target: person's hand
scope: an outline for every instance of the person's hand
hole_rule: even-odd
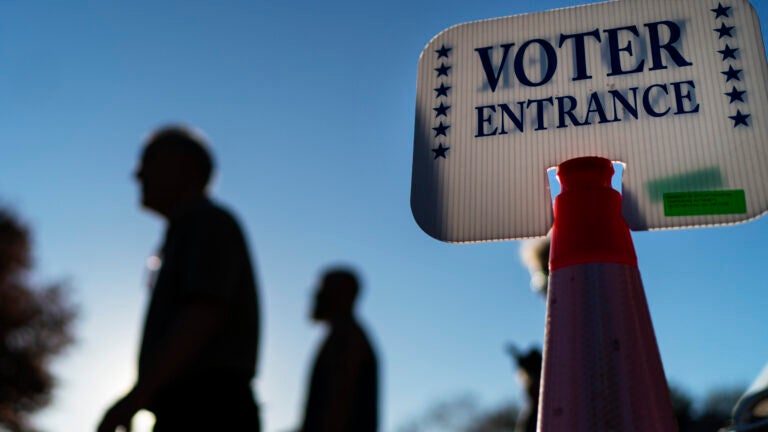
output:
[[[139,401],[134,391],[132,391],[113,405],[105,414],[97,430],[99,432],[114,432],[119,428],[123,431],[130,432],[131,428],[131,421],[133,417],[141,408]]]

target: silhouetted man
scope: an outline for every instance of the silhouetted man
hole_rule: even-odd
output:
[[[359,290],[358,281],[354,273],[343,269],[333,269],[325,273],[316,294],[312,316],[314,320],[328,324],[330,330],[315,360],[307,398],[302,432],[376,432],[378,425],[378,392],[377,363],[374,351],[364,331],[358,323],[354,314],[354,305]]]
[[[100,432],[114,432],[118,426],[129,427],[132,416],[140,409],[152,410],[156,418],[155,431],[260,431],[259,416],[251,388],[251,381],[255,375],[259,334],[259,319],[255,278],[245,240],[238,224],[228,212],[209,200],[206,191],[212,172],[213,163],[204,141],[192,131],[181,127],[170,127],[159,130],[148,140],[135,176],[141,185],[143,206],[166,219],[168,226],[160,255],[161,264],[153,287],[140,350],[137,381],[132,390],[106,413],[99,427]]]

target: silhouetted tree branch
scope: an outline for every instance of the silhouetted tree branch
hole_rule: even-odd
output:
[[[9,212],[0,208],[0,424],[13,432],[31,430],[29,415],[49,404],[55,381],[49,369],[51,359],[73,342],[72,325],[76,313],[74,308],[68,301],[64,288],[58,284],[37,287],[31,284],[28,275],[31,265],[29,231]]]

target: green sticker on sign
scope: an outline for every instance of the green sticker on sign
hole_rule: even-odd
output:
[[[664,193],[663,197],[665,217],[681,216],[719,215],[730,214],[743,214],[747,212],[745,194],[744,190],[723,190],[719,191],[700,191],[684,192]]]

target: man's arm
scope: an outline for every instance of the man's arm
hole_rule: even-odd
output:
[[[224,316],[224,308],[220,303],[206,302],[198,300],[187,304],[181,312],[178,319],[172,326],[165,340],[165,345],[154,358],[150,359],[147,366],[131,391],[108,410],[98,428],[98,432],[114,432],[119,425],[130,431],[130,421],[137,411],[146,407],[160,389],[183,374],[196,359],[198,355],[220,326]]]

